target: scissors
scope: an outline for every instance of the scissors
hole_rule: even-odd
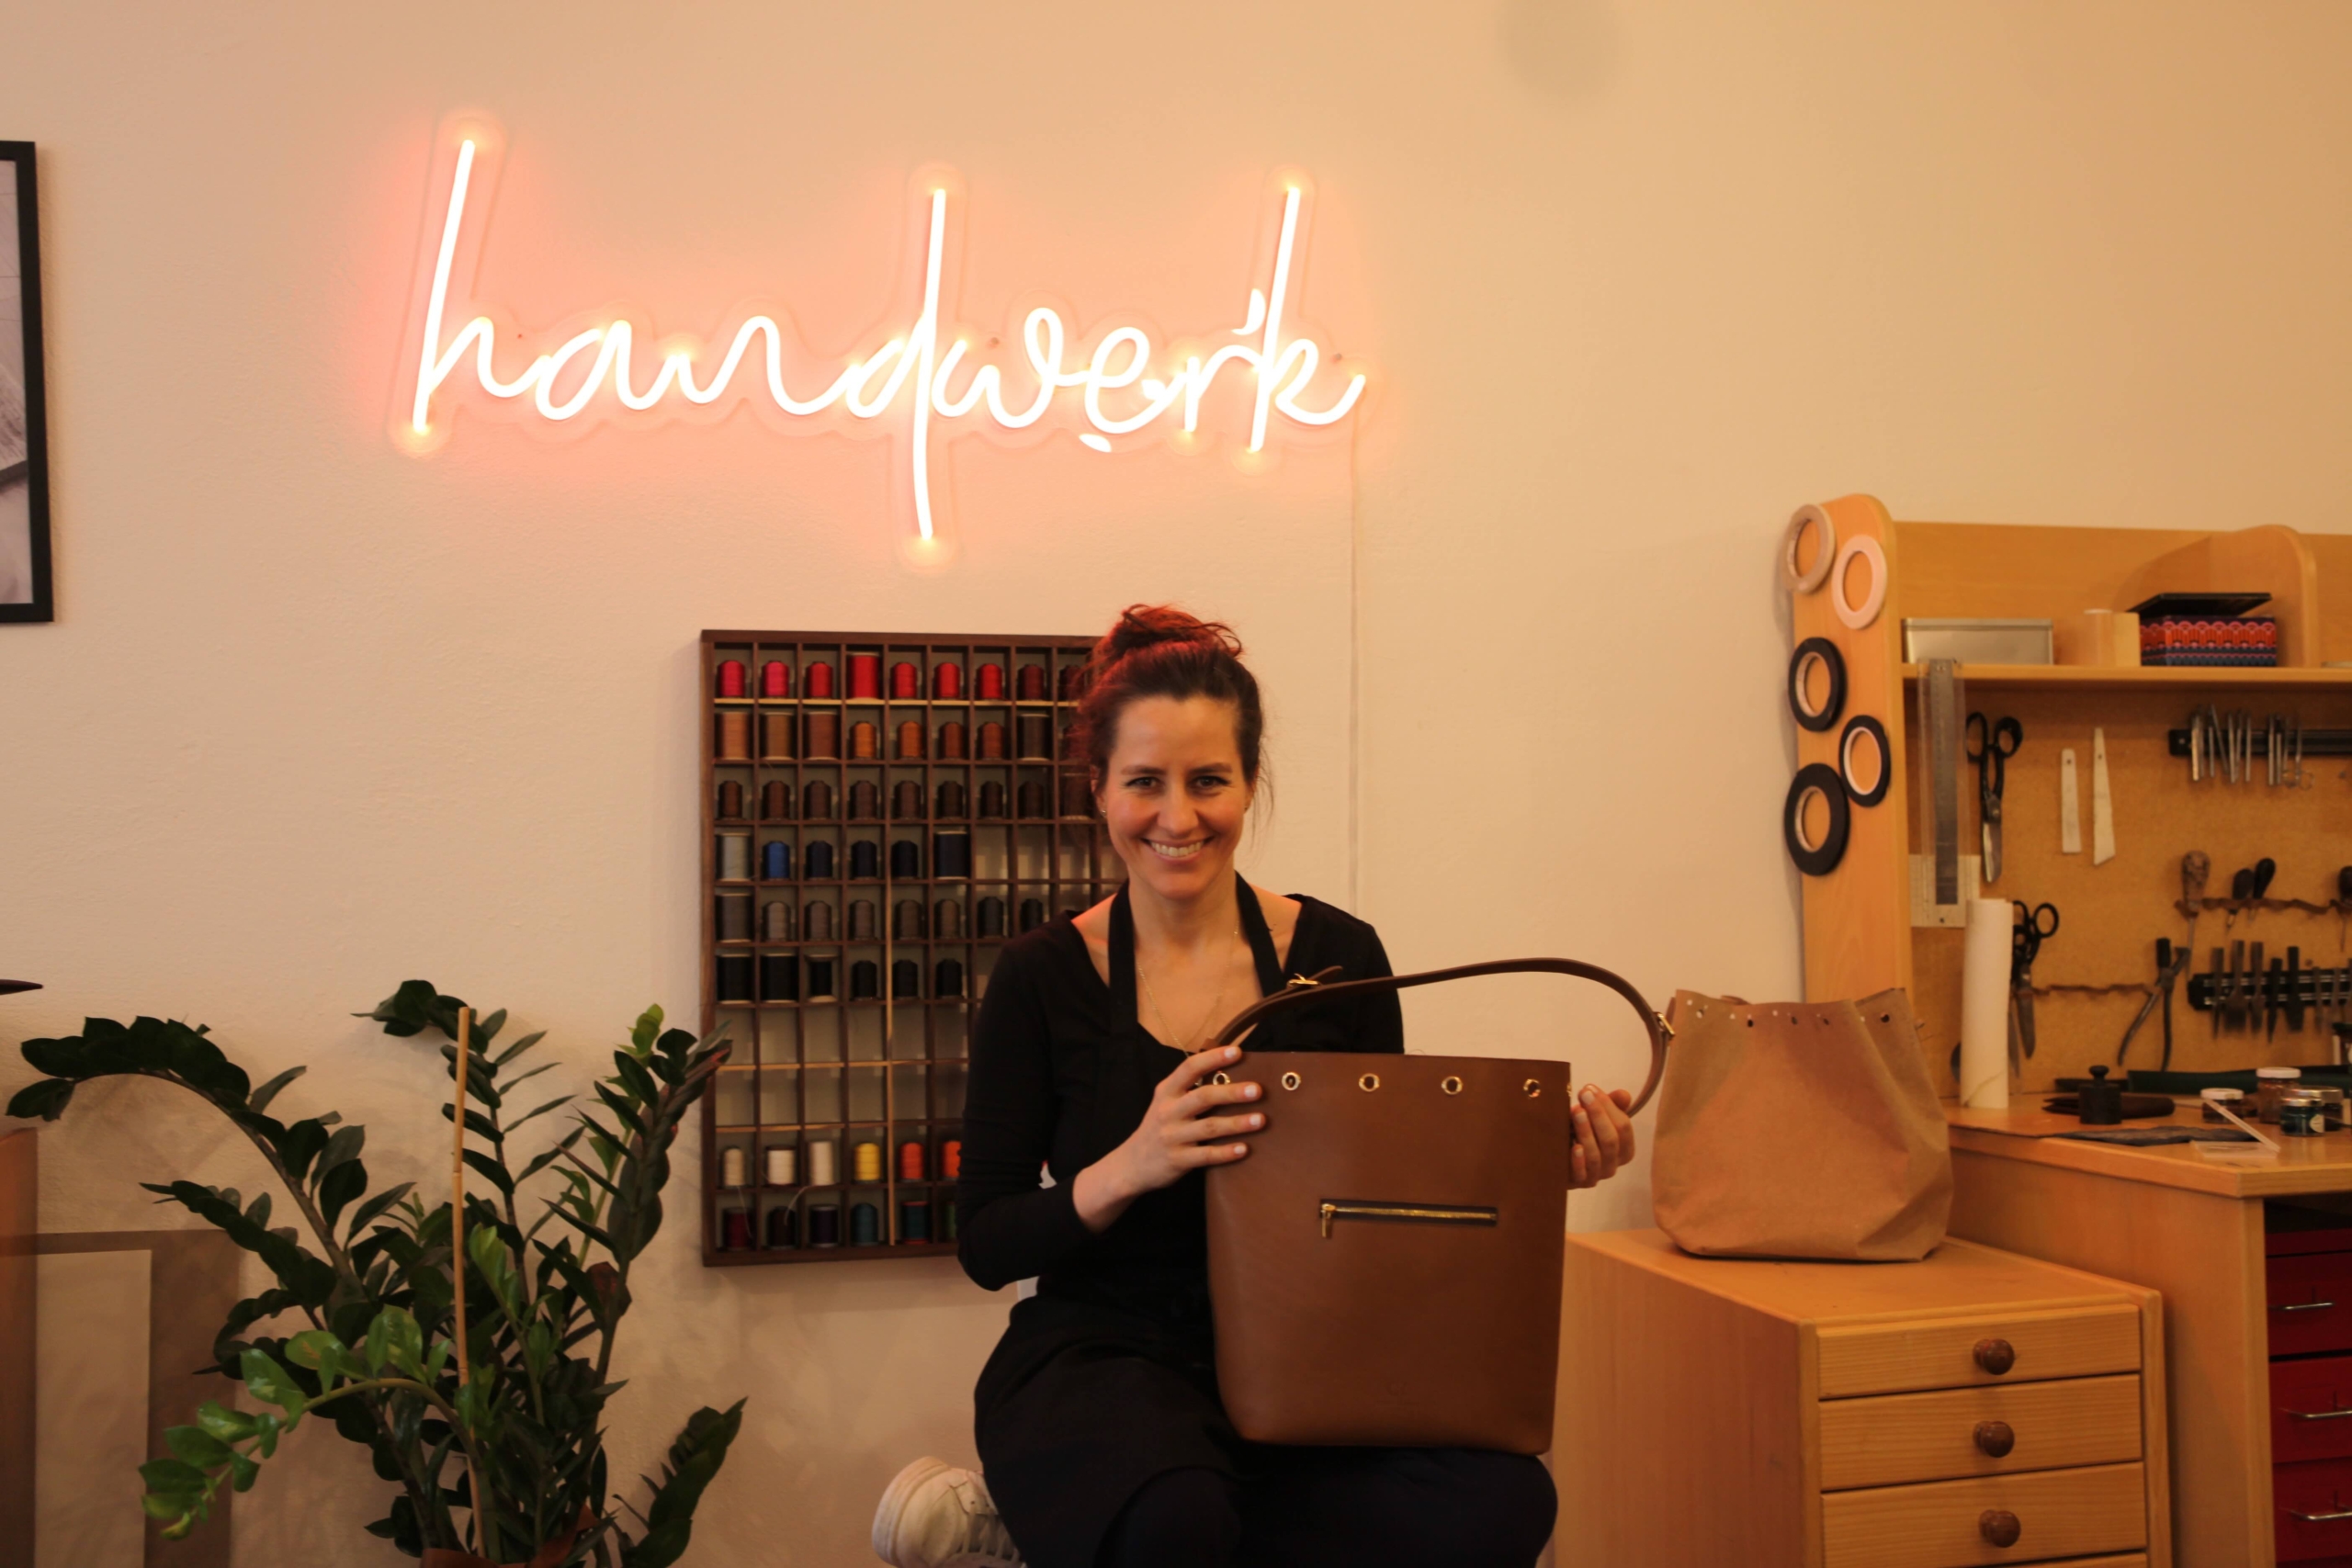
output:
[[[2016,753],[2021,744],[2022,729],[2017,718],[2007,716],[1990,722],[1983,713],[1971,713],[1966,719],[1964,750],[1967,760],[1978,766],[1983,882],[1996,882],[2000,874],[2002,849],[2002,797],[2006,786],[2006,760]]]
[[[2030,907],[2020,901],[2013,901],[2013,939],[2012,998],[2019,1046],[2029,1059],[2034,1055],[2036,1041],[2032,1005],[2031,969],[2042,942],[2058,932],[2061,916],[2053,905],[2046,902]]]

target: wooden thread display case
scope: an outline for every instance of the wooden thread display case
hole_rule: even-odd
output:
[[[703,1260],[711,1266],[837,1261],[953,1253],[955,1186],[944,1168],[946,1145],[960,1143],[970,1027],[1001,945],[1034,920],[1083,909],[1114,890],[1123,872],[1094,814],[1083,761],[1070,753],[1069,682],[1092,646],[1091,637],[918,637],[855,633],[705,631],[701,642],[706,721],[702,761],[704,1028],[726,1027],[735,1048],[704,1103]],[[969,835],[968,875],[937,875],[940,835]],[[721,898],[751,899],[749,937],[722,937]],[[838,1205],[840,1245],[811,1246],[810,1211]],[[797,1182],[768,1185],[765,1155],[774,1146],[797,1151]],[[877,659],[880,696],[852,696],[852,660]],[[827,1141],[835,1147],[835,1181],[812,1186],[810,1149]],[[810,718],[837,720],[836,755],[811,755]],[[856,1180],[854,1149],[868,1142],[881,1148],[880,1179]],[[722,877],[729,836],[745,837],[748,877]],[[793,907],[793,936],[770,940],[765,911],[775,901]],[[854,1246],[854,1211],[862,1203],[876,1210],[876,1242]],[[771,1214],[791,1209],[795,1247],[767,1247]],[[790,670],[790,696],[763,696],[763,671],[775,661]],[[750,1219],[751,1247],[728,1247],[726,1212],[739,1207]],[[905,1235],[901,1203],[927,1203],[928,1238]],[[1003,698],[978,698],[978,671],[990,663],[1003,671]],[[766,878],[766,845],[789,845],[791,877]],[[810,784],[831,786],[832,816],[811,818],[805,810]],[[720,671],[730,660],[744,666],[744,696],[721,695]],[[981,727],[1003,726],[1004,758],[979,758]],[[820,663],[831,667],[832,695],[807,696],[809,671]],[[792,997],[765,996],[772,964],[789,964]],[[894,668],[916,669],[916,697],[891,696]],[[872,724],[876,756],[852,757],[854,728]],[[853,970],[872,964],[877,995],[853,997]],[[808,849],[831,845],[830,874],[807,876]],[[963,757],[942,756],[944,726],[964,726]],[[1019,697],[1023,666],[1042,670],[1042,698]],[[983,900],[1002,900],[1002,927],[980,934]],[[831,935],[808,936],[808,908],[830,906]],[[783,784],[790,815],[763,815],[769,785]],[[728,1150],[742,1152],[745,1182],[722,1183]],[[934,696],[943,665],[957,669],[959,695]],[[855,874],[854,845],[872,844],[875,875]],[[901,1150],[911,1143],[922,1153],[919,1175],[901,1176]],[[897,907],[911,899],[923,909],[916,931],[899,924]],[[743,814],[721,817],[721,792],[739,785]],[[920,814],[899,812],[902,784],[920,790]],[[987,784],[1001,786],[1002,814],[981,814]],[[749,741],[747,757],[729,755],[730,718]],[[831,996],[815,995],[816,964],[831,965]],[[918,725],[918,755],[900,754],[900,729]],[[961,964],[961,987],[939,985],[942,961]],[[897,965],[914,964],[915,996],[903,995]],[[872,784],[874,811],[856,813],[858,785]],[[871,905],[871,927],[851,925],[858,903]],[[941,905],[954,907],[954,934],[943,934]],[[910,877],[902,858],[910,841],[920,861]]]
[[[1860,997],[1897,984],[1909,989],[1930,1069],[1947,1097],[1958,1093],[1949,1063],[1959,1038],[1962,930],[1913,925],[1912,856],[1932,854],[1931,795],[1921,671],[1902,662],[1905,617],[2050,617],[2057,630],[2057,666],[1962,666],[1965,710],[2019,719],[2025,743],[2007,767],[2003,874],[1977,896],[2055,905],[2063,919],[2032,971],[2036,987],[2153,984],[2155,938],[2183,939],[2181,857],[2192,850],[2211,856],[2210,897],[2224,898],[2233,872],[2268,855],[2279,867],[2272,899],[2332,900],[2337,868],[2352,861],[2352,771],[2340,757],[2308,759],[2313,786],[2297,791],[2252,784],[2193,783],[2166,739],[2207,702],[2222,710],[2298,714],[2308,728],[2352,728],[2352,669],[2324,667],[2352,658],[2352,536],[2305,535],[2274,525],[2222,533],[1895,522],[1875,498],[1856,494],[1826,504],[1839,538],[1875,537],[1888,563],[1885,605],[1871,626],[1849,630],[1834,612],[1829,587],[1793,599],[1792,637],[1829,637],[1848,665],[1846,715],[1871,714],[1888,728],[1894,780],[1883,803],[1853,809],[1849,850],[1828,876],[1804,878],[1805,995],[1810,999]],[[2126,609],[2154,592],[2266,590],[2281,627],[2280,669],[2102,667],[2071,662],[2076,617],[2086,608]],[[2056,991],[2035,997],[2038,1049],[2011,1092],[2032,1095],[2098,1063],[2110,1064],[2145,992]],[[2324,1031],[2213,1031],[2208,1013],[2190,1009],[2187,976],[2172,996],[2175,1070],[2201,1071],[2328,1060]],[[2216,942],[2263,940],[2273,957],[2298,944],[2305,965],[2346,963],[2343,916],[2268,908],[2207,910],[2198,921],[2190,976],[2205,973]],[[2091,864],[2093,728],[2105,730],[2118,852],[2105,866]],[[2077,754],[2083,851],[2061,852],[2060,751]],[[1980,825],[1975,767],[1960,764],[1960,853],[1977,854]],[[2124,1066],[2154,1068],[2163,1051],[2161,1010],[2141,1026]],[[1836,764],[1842,719],[1825,733],[1798,731],[1798,762]],[[1866,588],[1867,564],[1850,567],[1856,601]]]

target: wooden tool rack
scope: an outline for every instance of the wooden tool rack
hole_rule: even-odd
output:
[[[703,633],[702,906],[704,1027],[727,1029],[735,1048],[704,1103],[701,1206],[704,1262],[715,1266],[842,1261],[953,1253],[955,1185],[946,1173],[946,1145],[960,1141],[970,1027],[1002,942],[1021,933],[1022,905],[1032,901],[1046,919],[1084,908],[1112,891],[1123,873],[1091,809],[1082,761],[1069,755],[1068,681],[1091,648],[1092,638],[713,630]],[[750,998],[721,996],[721,959],[792,959],[796,997],[766,998],[763,973]],[[721,940],[718,900],[729,895],[752,900],[749,939]],[[968,874],[940,876],[934,855],[941,833],[969,835]],[[811,1247],[808,1212],[819,1203],[840,1207],[840,1245]],[[721,878],[724,835],[748,836],[750,878]],[[766,1184],[765,1152],[779,1145],[797,1151],[797,1182]],[[881,696],[851,696],[853,658],[878,658]],[[838,718],[836,755],[808,755],[808,718]],[[768,940],[763,907],[788,901],[798,918],[793,940]],[[809,1149],[821,1140],[835,1145],[836,1180],[812,1186]],[[771,1212],[794,1209],[796,1247],[767,1247]],[[805,818],[806,786],[820,780],[832,787],[833,816]],[[924,906],[923,936],[899,934],[893,910],[906,898]],[[859,962],[876,964],[879,996],[854,1000],[849,972]],[[778,660],[791,671],[790,696],[762,696],[763,667]],[[852,1213],[861,1203],[878,1211],[876,1241],[854,1246]],[[894,875],[892,847],[907,840],[919,845],[921,876]],[[727,1247],[726,1211],[741,1207],[751,1220],[751,1247]],[[764,879],[766,844],[789,844],[792,877]],[[805,911],[811,901],[832,905],[831,935],[808,938]],[[928,1238],[902,1235],[901,1202],[927,1204]],[[880,1145],[880,1179],[855,1180],[854,1148]],[[808,997],[809,960],[833,964],[833,996]],[[1003,698],[978,698],[976,674],[989,663],[1003,670]],[[750,756],[725,756],[729,715],[748,725]],[[831,874],[814,880],[803,874],[810,845],[832,846]],[[984,724],[1003,726],[1004,758],[980,759],[978,739]],[[915,961],[920,996],[893,996],[894,964]],[[788,817],[761,814],[769,784],[783,783],[794,805]],[[857,899],[874,904],[874,933],[852,938],[848,917]],[[744,696],[721,695],[720,670],[730,660],[745,667]],[[1003,900],[1001,934],[978,935],[980,904]],[[832,670],[832,695],[806,696],[809,670],[822,662]],[[916,697],[890,697],[894,666],[916,668]],[[876,875],[853,875],[853,845],[875,844]],[[965,726],[964,757],[942,757],[942,728]],[[853,730],[873,724],[876,756],[851,757]],[[1043,670],[1043,697],[1018,698],[1023,666]],[[874,784],[878,812],[852,816],[854,785]],[[899,784],[921,789],[920,816],[894,811]],[[728,1150],[743,1152],[745,1182],[721,1185]],[[720,817],[722,784],[741,786],[742,817]],[[965,810],[941,815],[941,784],[961,784]],[[939,964],[961,964],[961,989],[940,995]],[[1002,787],[1003,814],[981,816],[983,784]],[[942,665],[957,668],[959,695],[935,697]],[[941,936],[935,912],[943,900],[956,906],[956,935]],[[920,1176],[901,1177],[901,1148],[921,1147]],[[899,754],[899,729],[916,724],[920,755]],[[1043,718],[1048,746],[1023,748]]]
[[[1962,930],[1914,923],[1914,858],[1933,855],[1922,672],[1902,660],[1905,618],[2047,617],[2056,626],[2056,666],[1962,666],[1964,709],[2020,721],[2024,745],[2007,763],[2002,874],[1977,896],[2055,905],[2063,922],[2034,964],[2038,1049],[2011,1092],[2029,1096],[2115,1056],[2155,976],[2154,940],[2187,935],[2180,868],[2185,852],[2203,851],[2212,864],[2190,973],[2203,975],[2215,943],[2262,940],[2276,956],[2297,945],[2305,966],[2346,965],[2346,909],[2335,897],[2336,871],[2352,860],[2352,767],[2306,749],[2310,788],[2272,788],[2258,766],[2250,784],[2193,783],[2174,742],[2195,707],[2252,711],[2257,733],[2270,713],[2297,715],[2307,731],[2352,729],[2352,670],[2323,667],[2352,659],[2352,536],[2306,535],[2272,524],[2215,533],[1894,521],[1874,497],[1855,494],[1826,504],[1839,540],[1874,538],[1886,561],[1885,604],[1872,624],[1849,630],[1832,606],[1834,583],[1792,598],[1792,638],[1826,637],[1840,650],[1848,674],[1844,714],[1877,716],[1889,731],[1891,786],[1878,806],[1852,808],[1849,847],[1834,871],[1803,879],[1807,998],[1856,998],[1894,985],[1909,989],[1929,1066],[1947,1097],[1958,1091],[1949,1064],[1959,1037]],[[2156,592],[2267,591],[2280,627],[2281,668],[2109,668],[2074,662],[2082,611],[2128,608]],[[2173,996],[2174,1068],[2190,1072],[2331,1059],[2324,1031],[2216,1030],[2183,984]],[[2094,867],[2090,852],[2093,728],[2104,729],[2118,844],[2114,860]],[[2060,751],[2070,747],[2078,758],[2084,851],[2060,852]],[[2267,856],[2279,867],[2268,898],[2242,905],[2228,898],[2233,872]],[[1959,778],[1961,854],[1976,855],[1980,830],[1975,769],[1963,760]],[[1837,765],[1841,723],[1822,732],[1797,730],[1797,762]],[[2141,1026],[2124,1066],[2154,1068],[2163,1052],[2160,1014]],[[1867,561],[1849,565],[1852,603],[1867,590]]]

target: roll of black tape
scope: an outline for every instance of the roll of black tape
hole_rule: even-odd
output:
[[[1848,720],[1840,738],[1838,771],[1850,804],[1862,807],[1874,807],[1884,799],[1891,786],[1891,753],[1887,734],[1880,721],[1869,715],[1856,715]],[[1876,750],[1877,781],[1866,790],[1856,785],[1855,755],[1858,741],[1867,739]]]
[[[750,1003],[752,999],[753,962],[751,953],[723,954],[717,959],[717,999],[721,1002]]]
[[[1819,637],[1804,639],[1793,651],[1788,669],[1787,694],[1790,708],[1797,725],[1811,732],[1826,732],[1834,727],[1842,714],[1847,690],[1847,675],[1842,657],[1834,642]],[[1817,708],[1808,705],[1806,695],[1810,670],[1816,662],[1823,668],[1829,686],[1825,702]]]
[[[902,839],[892,843],[890,856],[891,876],[895,879],[908,880],[920,879],[922,875],[922,851],[920,843],[915,840]]]
[[[894,961],[892,967],[891,993],[893,999],[912,999],[920,998],[920,964],[910,958]]]
[[[851,999],[879,999],[879,980],[878,966],[871,960],[858,960],[850,966]]]
[[[810,959],[807,964],[808,976],[807,998],[810,1000],[837,1000],[834,980],[834,962],[829,959]]]
[[[798,998],[797,963],[795,954],[768,953],[760,955],[761,997],[763,1001],[797,1001]]]
[[[1849,841],[1850,817],[1844,784],[1837,770],[1821,762],[1801,768],[1792,781],[1785,801],[1783,815],[1784,840],[1792,860],[1806,875],[1826,875],[1839,864]],[[1827,829],[1818,843],[1809,842],[1804,835],[1804,819],[1809,796],[1820,795],[1828,813]]]

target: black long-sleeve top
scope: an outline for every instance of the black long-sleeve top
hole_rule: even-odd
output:
[[[971,1279],[989,1290],[1037,1275],[1042,1295],[1091,1301],[1166,1323],[1206,1325],[1204,1175],[1193,1171],[1172,1187],[1142,1195],[1099,1236],[1088,1231],[1075,1211],[1071,1186],[1079,1172],[1116,1147],[1140,1124],[1155,1085],[1175,1067],[1182,1055],[1143,1031],[1136,1015],[1132,925],[1124,892],[1113,908],[1112,981],[1100,977],[1074,923],[1067,916],[1007,945],[990,975],[973,1040],[959,1192],[961,1261]],[[1279,964],[1254,895],[1242,884],[1240,903],[1263,995],[1282,989],[1288,978],[1337,966],[1347,980],[1393,973],[1374,929],[1332,906],[1304,896],[1289,953]],[[1402,1016],[1394,991],[1278,1011],[1244,1041],[1244,1050],[1402,1052]],[[1040,1187],[1040,1168],[1051,1172],[1055,1186]]]

